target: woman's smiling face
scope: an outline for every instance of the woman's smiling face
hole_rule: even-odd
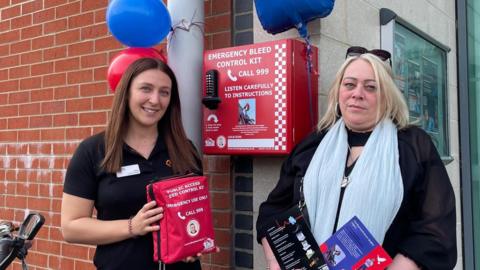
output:
[[[147,127],[156,126],[164,115],[169,106],[171,95],[172,82],[167,74],[157,69],[149,69],[137,75],[132,81],[129,91],[129,99],[128,104],[130,112],[130,124],[138,126]]]
[[[378,109],[378,84],[375,79],[374,71],[369,62],[361,59],[357,59],[350,63],[348,67],[346,68],[340,85],[339,94],[339,105],[342,116],[347,127],[354,131],[363,132],[372,130],[378,121],[378,117],[380,113]]]

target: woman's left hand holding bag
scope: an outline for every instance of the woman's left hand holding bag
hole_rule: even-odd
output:
[[[199,253],[195,256],[189,256],[183,260],[182,261],[186,263],[190,263],[194,262],[202,257],[202,253]],[[216,249],[215,253],[216,253],[220,252],[220,248],[216,247]]]

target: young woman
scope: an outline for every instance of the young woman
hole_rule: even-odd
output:
[[[160,60],[151,58],[142,58],[131,64],[124,74],[116,90],[111,115],[105,132],[89,137],[82,142],[71,159],[66,175],[61,213],[61,225],[64,238],[67,242],[97,245],[94,262],[97,269],[142,269],[153,270],[159,268],[158,263],[153,261],[153,242],[151,232],[159,230],[158,222],[163,216],[163,209],[155,206],[155,202],[146,203],[146,186],[151,180],[171,175],[201,170],[201,162],[193,145],[187,138],[182,125],[178,88],[174,74],[170,68]],[[200,269],[200,263],[196,258],[188,257],[182,262],[166,266],[166,269]]]

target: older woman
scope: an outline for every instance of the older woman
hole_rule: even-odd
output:
[[[300,201],[302,180],[305,201],[309,216],[310,227],[318,243],[322,243],[334,232],[354,216],[358,216],[394,260],[388,270],[429,269],[436,270],[451,269],[455,266],[457,257],[456,236],[455,197],[447,172],[431,139],[422,129],[408,125],[408,110],[402,94],[394,84],[391,69],[386,60],[390,60],[390,54],[382,50],[368,50],[353,46],[347,53],[347,59],[340,69],[330,91],[327,112],[319,122],[317,130],[297,145],[282,166],[279,182],[260,207],[257,223],[257,239],[263,246],[269,269],[280,269],[265,237],[268,221],[277,214],[282,212]]]

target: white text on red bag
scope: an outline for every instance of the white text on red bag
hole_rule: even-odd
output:
[[[206,176],[190,175],[175,177],[155,181],[147,186],[147,201],[155,200],[158,206],[163,207],[164,211],[164,216],[160,222],[160,231],[153,232],[154,246],[154,260],[169,263],[180,261],[189,256],[195,256],[199,253],[207,253],[215,251],[214,234],[210,204],[208,182]]]

